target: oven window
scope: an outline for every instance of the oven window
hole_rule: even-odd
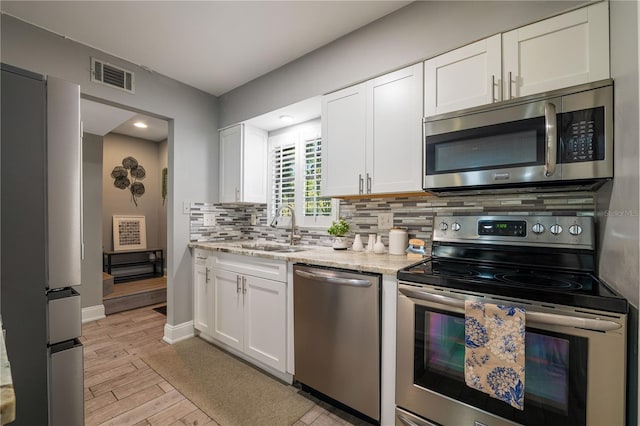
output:
[[[525,411],[519,411],[500,401],[466,386],[464,379],[464,317],[449,313],[430,310],[416,304],[414,384],[448,396],[508,419],[527,425],[534,425],[556,423],[570,425],[584,424],[586,420],[586,404],[587,338],[561,334],[527,327],[525,340]]]
[[[426,137],[426,166],[428,175],[476,170],[496,169],[523,166],[544,165],[544,117],[538,117],[518,121]]]

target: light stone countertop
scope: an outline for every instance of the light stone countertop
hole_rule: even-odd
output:
[[[276,259],[315,265],[386,274],[395,276],[398,270],[420,261],[421,260],[400,255],[378,254],[370,252],[355,252],[350,249],[346,250],[335,250],[330,247],[301,245],[295,247],[305,247],[309,250],[290,253],[270,252],[241,247],[241,244],[262,244],[275,245],[275,243],[267,241],[252,240],[247,241],[207,242],[190,242],[189,247],[244,255]]]

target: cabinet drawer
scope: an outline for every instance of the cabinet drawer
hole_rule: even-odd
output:
[[[218,252],[213,252],[210,256],[210,267],[263,278],[277,281],[286,282],[287,278],[286,261],[249,256]]]
[[[196,265],[206,265],[209,257],[211,253],[211,251],[196,248],[193,252],[193,261],[194,261]]]

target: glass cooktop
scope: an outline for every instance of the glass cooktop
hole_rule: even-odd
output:
[[[623,313],[627,313],[627,301],[590,273],[558,270],[542,268],[519,267],[512,265],[495,265],[456,260],[430,258],[399,271],[397,276],[399,280],[411,283],[426,284],[525,299]]]

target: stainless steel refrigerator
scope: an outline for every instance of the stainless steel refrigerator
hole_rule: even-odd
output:
[[[83,350],[81,342],[81,310],[80,295],[73,287],[81,284],[82,237],[80,89],[78,85],[59,79],[40,75],[1,63],[0,156],[1,185],[0,258],[0,313],[6,334],[6,343],[16,397],[16,419],[14,425],[59,425],[72,426],[84,424],[83,387]]]

